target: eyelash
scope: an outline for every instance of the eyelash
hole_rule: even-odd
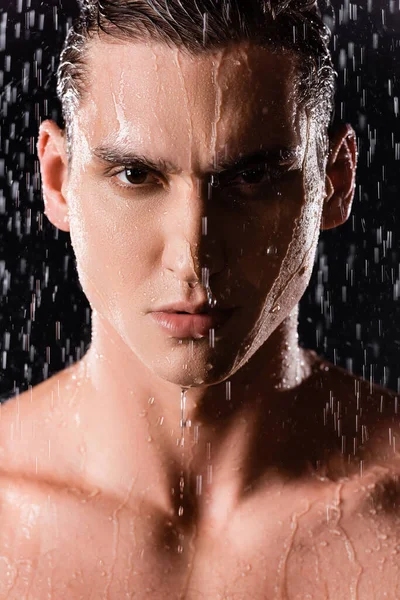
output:
[[[118,179],[118,175],[124,174],[128,170],[136,170],[145,175],[153,175],[155,179],[162,180],[153,171],[135,166],[126,166],[121,170],[110,175],[112,183],[118,187],[128,189],[146,187],[147,183],[133,184],[131,183],[125,184],[120,181],[118,183],[114,180]],[[243,183],[244,187],[259,186],[265,184],[267,180],[277,178],[282,174],[282,168],[272,167],[269,169],[264,168],[264,175],[261,182],[253,183]],[[231,187],[236,185],[233,181],[244,174],[262,170],[262,167],[256,166],[254,167],[250,167],[240,172],[225,184],[225,187]],[[221,187],[218,182],[214,187]]]
[[[283,172],[282,168],[274,167],[257,166],[253,167],[250,167],[240,172],[234,177],[225,184],[225,187],[235,187],[237,184],[234,183],[236,179],[244,174],[254,172],[263,171],[263,176],[261,181],[256,183],[245,183],[242,185],[246,188],[250,188],[263,185],[267,182],[278,178]]]
[[[123,174],[128,170],[136,170],[145,175],[153,174],[152,171],[133,166],[126,166],[121,170],[117,172],[112,174],[112,182],[119,187],[130,189],[133,188],[138,188],[149,185],[145,183],[137,184],[130,184],[132,183],[125,184],[121,182],[117,183],[114,180],[119,178],[116,176]],[[154,178],[161,179],[155,175],[154,175]]]

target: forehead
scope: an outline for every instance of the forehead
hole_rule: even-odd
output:
[[[295,85],[298,72],[296,57],[287,51],[274,52],[269,49],[245,43],[205,54],[192,56],[179,49],[162,45],[139,43],[109,43],[97,40],[89,47],[87,62],[89,78],[84,98],[80,105],[77,116],[78,136],[83,134],[90,147],[115,143],[134,144],[134,149],[149,155],[156,153],[166,159],[180,157],[182,168],[200,168],[219,155],[270,147],[301,147],[305,137],[306,118],[297,102]]]

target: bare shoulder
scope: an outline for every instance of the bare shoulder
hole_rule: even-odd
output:
[[[54,436],[51,432],[51,389],[55,381],[48,380],[26,392],[11,398],[0,405],[0,600],[14,600],[26,598],[31,581],[37,569],[41,554],[50,550],[49,541],[44,534],[46,530],[45,524],[48,503],[47,499],[50,488],[47,483],[52,476],[51,453],[51,440]]]
[[[315,397],[318,410],[322,412],[322,419],[325,438],[332,434],[332,439],[336,440],[336,452],[333,452],[335,466],[341,461],[343,471],[360,491],[361,505],[367,510],[377,511],[389,518],[400,516],[400,416],[398,404],[398,396],[395,392],[372,383],[322,359],[318,358],[315,363],[314,374],[310,381],[310,386],[316,392]],[[353,495],[353,485],[348,487]]]
[[[69,382],[74,375],[75,364],[27,391],[11,398],[4,403],[0,405],[0,474],[17,478],[21,476],[26,479],[50,481],[64,470],[68,472],[74,450],[69,434],[71,430],[70,421],[73,412],[66,409],[71,394],[68,394]]]
[[[318,364],[319,376],[319,387],[324,390],[326,413],[336,414],[339,427],[346,429],[348,433],[360,433],[362,443],[381,440],[382,445],[386,440],[395,452],[396,448],[393,438],[400,423],[398,401],[398,395],[393,391],[375,384],[321,359]],[[385,440],[380,438],[385,431]]]
[[[50,571],[55,551],[66,552],[70,531],[80,531],[83,518],[78,509],[87,507],[87,497],[74,470],[74,449],[68,437],[68,423],[64,421],[64,411],[60,410],[58,391],[62,391],[73,371],[65,370],[26,392],[11,398],[0,406],[0,600],[19,600],[33,593],[33,584],[42,586],[39,598],[44,594],[45,576]],[[68,592],[61,597],[71,597]]]

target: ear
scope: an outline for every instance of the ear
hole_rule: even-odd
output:
[[[42,182],[43,196],[45,207],[45,213],[50,222],[59,229],[69,232],[69,221],[68,206],[65,198],[63,192],[66,188],[68,177],[68,159],[65,144],[65,133],[53,121],[47,120],[40,125],[39,137],[37,147],[40,164]]]
[[[355,132],[349,124],[342,124],[337,128],[330,141],[330,147],[328,160],[326,170],[326,196],[322,213],[321,230],[327,230],[338,226],[344,223],[350,215],[352,203],[354,195],[357,157],[357,149]]]

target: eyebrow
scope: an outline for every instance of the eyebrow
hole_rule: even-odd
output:
[[[181,173],[182,169],[170,162],[161,158],[153,159],[142,154],[134,152],[126,152],[114,146],[98,146],[92,149],[93,156],[108,164],[134,166],[139,168],[167,173]],[[287,162],[297,157],[299,150],[299,146],[293,147],[276,146],[268,149],[261,149],[247,154],[234,157],[228,157],[218,162],[217,166],[210,167],[209,172],[215,174],[219,173],[239,170],[251,165],[272,161],[283,161]]]

